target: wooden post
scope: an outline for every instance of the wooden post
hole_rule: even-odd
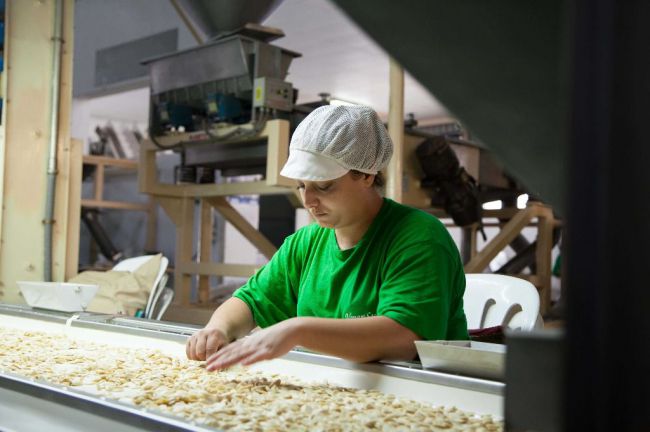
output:
[[[211,205],[203,198],[200,202],[200,223],[199,248],[199,263],[207,263],[211,261],[212,247],[213,218]],[[199,275],[198,296],[199,303],[208,303],[210,300],[210,275]]]
[[[266,178],[266,184],[270,186],[293,186],[293,180],[280,176],[280,171],[286,162],[288,157],[289,139],[289,122],[280,120],[267,121],[265,129],[263,133],[267,136],[267,155]]]
[[[254,227],[233,208],[224,197],[212,197],[204,199],[208,202],[230,223],[247,239],[256,247],[269,259],[274,255],[277,249],[266,237]]]
[[[398,202],[402,202],[402,184],[403,162],[404,130],[404,72],[402,68],[392,57],[390,60],[390,90],[389,107],[388,130],[390,136],[393,142],[394,148],[393,155],[389,164],[387,174],[386,196]]]
[[[470,253],[470,257],[473,258],[477,255],[478,251],[478,244],[477,240],[478,228],[478,223],[473,223],[471,229],[471,240]]]
[[[140,146],[138,175],[139,189],[141,193],[154,193],[157,183],[156,149],[153,143],[148,140],[144,140]]]
[[[68,172],[69,186],[67,216],[67,231],[63,246],[66,252],[63,280],[66,281],[78,273],[80,225],[81,195],[82,173],[82,142],[74,139],[70,143],[70,151]]]
[[[158,207],[156,202],[153,196],[149,196],[148,199],[147,219],[146,236],[145,248],[149,251],[153,251],[157,249],[157,238],[158,216]]]
[[[5,17],[4,68],[2,75],[4,105],[0,135],[3,139],[0,145],[0,176],[2,176],[0,198],[0,301],[10,303],[23,303],[15,280],[42,280],[44,275],[45,239],[44,221],[47,190],[47,169],[51,123],[50,101],[54,84],[60,86],[59,105],[51,108],[59,112],[57,136],[57,161],[66,165],[59,167],[61,178],[55,182],[55,201],[52,246],[52,275],[54,280],[62,281],[73,255],[68,255],[68,247],[77,248],[77,244],[67,246],[68,230],[72,229],[70,210],[71,179],[68,175],[73,163],[70,153],[70,111],[71,107],[74,1],[64,0],[62,15],[62,44],[59,83],[52,83],[53,45],[61,41],[53,41],[54,2],[13,1],[6,2]]]
[[[176,226],[176,250],[175,265],[192,262],[194,225],[194,198],[184,198],[180,200],[180,216],[181,224]],[[175,271],[174,278],[174,287],[178,296],[179,303],[187,307],[191,302],[191,285],[192,277],[179,271]]]
[[[103,201],[103,193],[104,177],[105,179],[104,172],[104,167],[105,167],[103,163],[99,163],[95,166],[94,185],[94,199],[97,201]]]
[[[174,262],[174,286],[176,293],[175,302],[187,307],[191,302],[191,277],[180,270],[184,264],[192,262],[194,222],[194,198],[179,198],[161,197],[157,198],[158,202],[175,225],[176,229],[176,254]]]
[[[553,237],[554,221],[553,215],[551,209],[547,208],[542,208],[538,214],[538,229],[536,251],[536,267],[537,285],[540,291],[541,313],[544,314],[550,309],[551,301],[551,253]]]

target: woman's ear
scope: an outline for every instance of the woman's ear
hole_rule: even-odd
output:
[[[375,177],[375,175],[369,174],[365,174],[363,179],[364,185],[364,186],[368,187],[372,187],[374,183]]]

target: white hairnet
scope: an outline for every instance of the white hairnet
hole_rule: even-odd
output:
[[[355,170],[369,174],[374,174],[386,167],[392,155],[393,149],[392,142],[382,122],[372,108],[361,106],[336,106],[328,105],[315,109],[298,125],[291,139],[288,160],[281,172],[283,176],[295,179],[313,181],[326,181],[341,177],[351,170]]]

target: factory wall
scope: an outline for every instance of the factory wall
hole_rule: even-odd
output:
[[[98,66],[97,51],[103,50],[176,29],[176,49],[185,49],[193,46],[197,43],[182,23],[170,2],[158,0],[140,0],[136,1],[126,0],[75,0],[75,34],[82,37],[75,37],[74,64],[73,74],[74,78],[73,96],[78,97],[92,95],[106,91],[114,91],[121,86],[117,85],[104,87],[99,82],[99,78],[96,74]],[[129,67],[133,73],[140,71],[138,61],[133,61],[119,72],[129,75]]]

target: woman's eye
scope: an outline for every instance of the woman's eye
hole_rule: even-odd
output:
[[[328,185],[318,185],[316,188],[320,191],[325,192],[331,188],[331,184],[326,184]]]

